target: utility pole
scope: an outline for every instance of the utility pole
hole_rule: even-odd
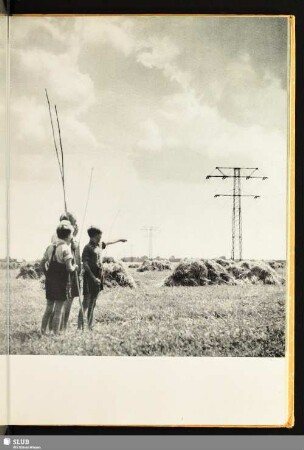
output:
[[[134,260],[133,252],[133,248],[134,248],[132,244],[130,246],[131,260],[132,263]]]
[[[148,243],[148,251],[149,259],[152,259],[153,257],[153,241],[154,233],[155,233],[159,230],[158,227],[152,226],[146,226],[141,228],[143,231],[147,231]]]
[[[259,168],[237,167],[216,167],[212,174],[207,175],[206,179],[215,178],[220,178],[224,180],[228,178],[233,178],[233,194],[216,194],[214,198],[223,197],[232,197],[233,201],[232,210],[232,242],[231,259],[234,260],[238,259],[241,260],[243,255],[242,248],[242,206],[241,201],[242,197],[250,197],[256,199],[261,197],[258,195],[252,195],[242,194],[241,180],[259,179],[264,180],[268,179],[268,177],[255,175]]]

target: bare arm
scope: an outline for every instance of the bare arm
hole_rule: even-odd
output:
[[[105,244],[106,246],[114,244],[119,242],[123,242],[124,243],[128,241],[125,239],[120,239],[115,241],[110,242],[106,242]]]
[[[49,263],[48,258],[48,247],[45,251],[45,252],[40,262],[40,266],[44,274],[46,274],[48,267]]]
[[[77,270],[78,266],[77,265],[72,263],[72,259],[68,259],[66,262],[66,267],[69,272],[75,272],[73,271]]]
[[[46,267],[45,265],[47,261],[47,252],[45,252],[40,262],[40,267],[42,270],[44,274],[46,271]]]

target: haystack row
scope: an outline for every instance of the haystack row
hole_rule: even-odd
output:
[[[105,287],[109,288],[118,287],[116,286],[135,288],[136,284],[133,278],[129,273],[122,262],[116,260],[112,257],[105,257],[103,263],[103,267],[104,283]],[[42,277],[43,273],[38,261],[32,264],[28,263],[20,267],[20,270],[16,278],[31,279],[38,279],[42,278],[42,281],[45,281]]]
[[[145,260],[142,264],[137,270],[138,272],[151,271],[160,271],[171,270],[171,265],[169,261],[165,260]]]
[[[268,264],[264,262],[238,261],[220,260],[184,260],[177,266],[173,272],[164,282],[164,286],[195,286],[218,285],[224,284],[229,285],[256,284],[280,285],[284,284],[285,280],[277,274],[275,270]]]
[[[33,263],[28,263],[21,266],[16,278],[31,279],[38,279],[42,277],[43,273],[41,266],[39,261],[37,261]]]

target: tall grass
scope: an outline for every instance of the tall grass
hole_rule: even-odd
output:
[[[45,306],[44,292],[38,280],[18,280],[11,278],[11,324],[10,349],[12,354],[51,354],[157,356],[214,356],[279,357],[284,355],[285,347],[285,286],[269,286],[249,285],[243,286],[167,287],[162,287],[164,276],[160,271],[139,273],[134,268],[133,275],[138,285],[137,289],[119,288],[102,292],[97,302],[95,314],[95,325],[93,331],[77,332],[76,319],[78,311],[78,300],[75,298],[71,313],[71,323],[68,331],[58,336],[49,335],[41,337],[39,332],[41,319]]]

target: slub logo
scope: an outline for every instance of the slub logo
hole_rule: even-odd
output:
[[[7,437],[6,436],[3,440],[3,444],[6,445],[10,445],[11,441],[11,439]]]

